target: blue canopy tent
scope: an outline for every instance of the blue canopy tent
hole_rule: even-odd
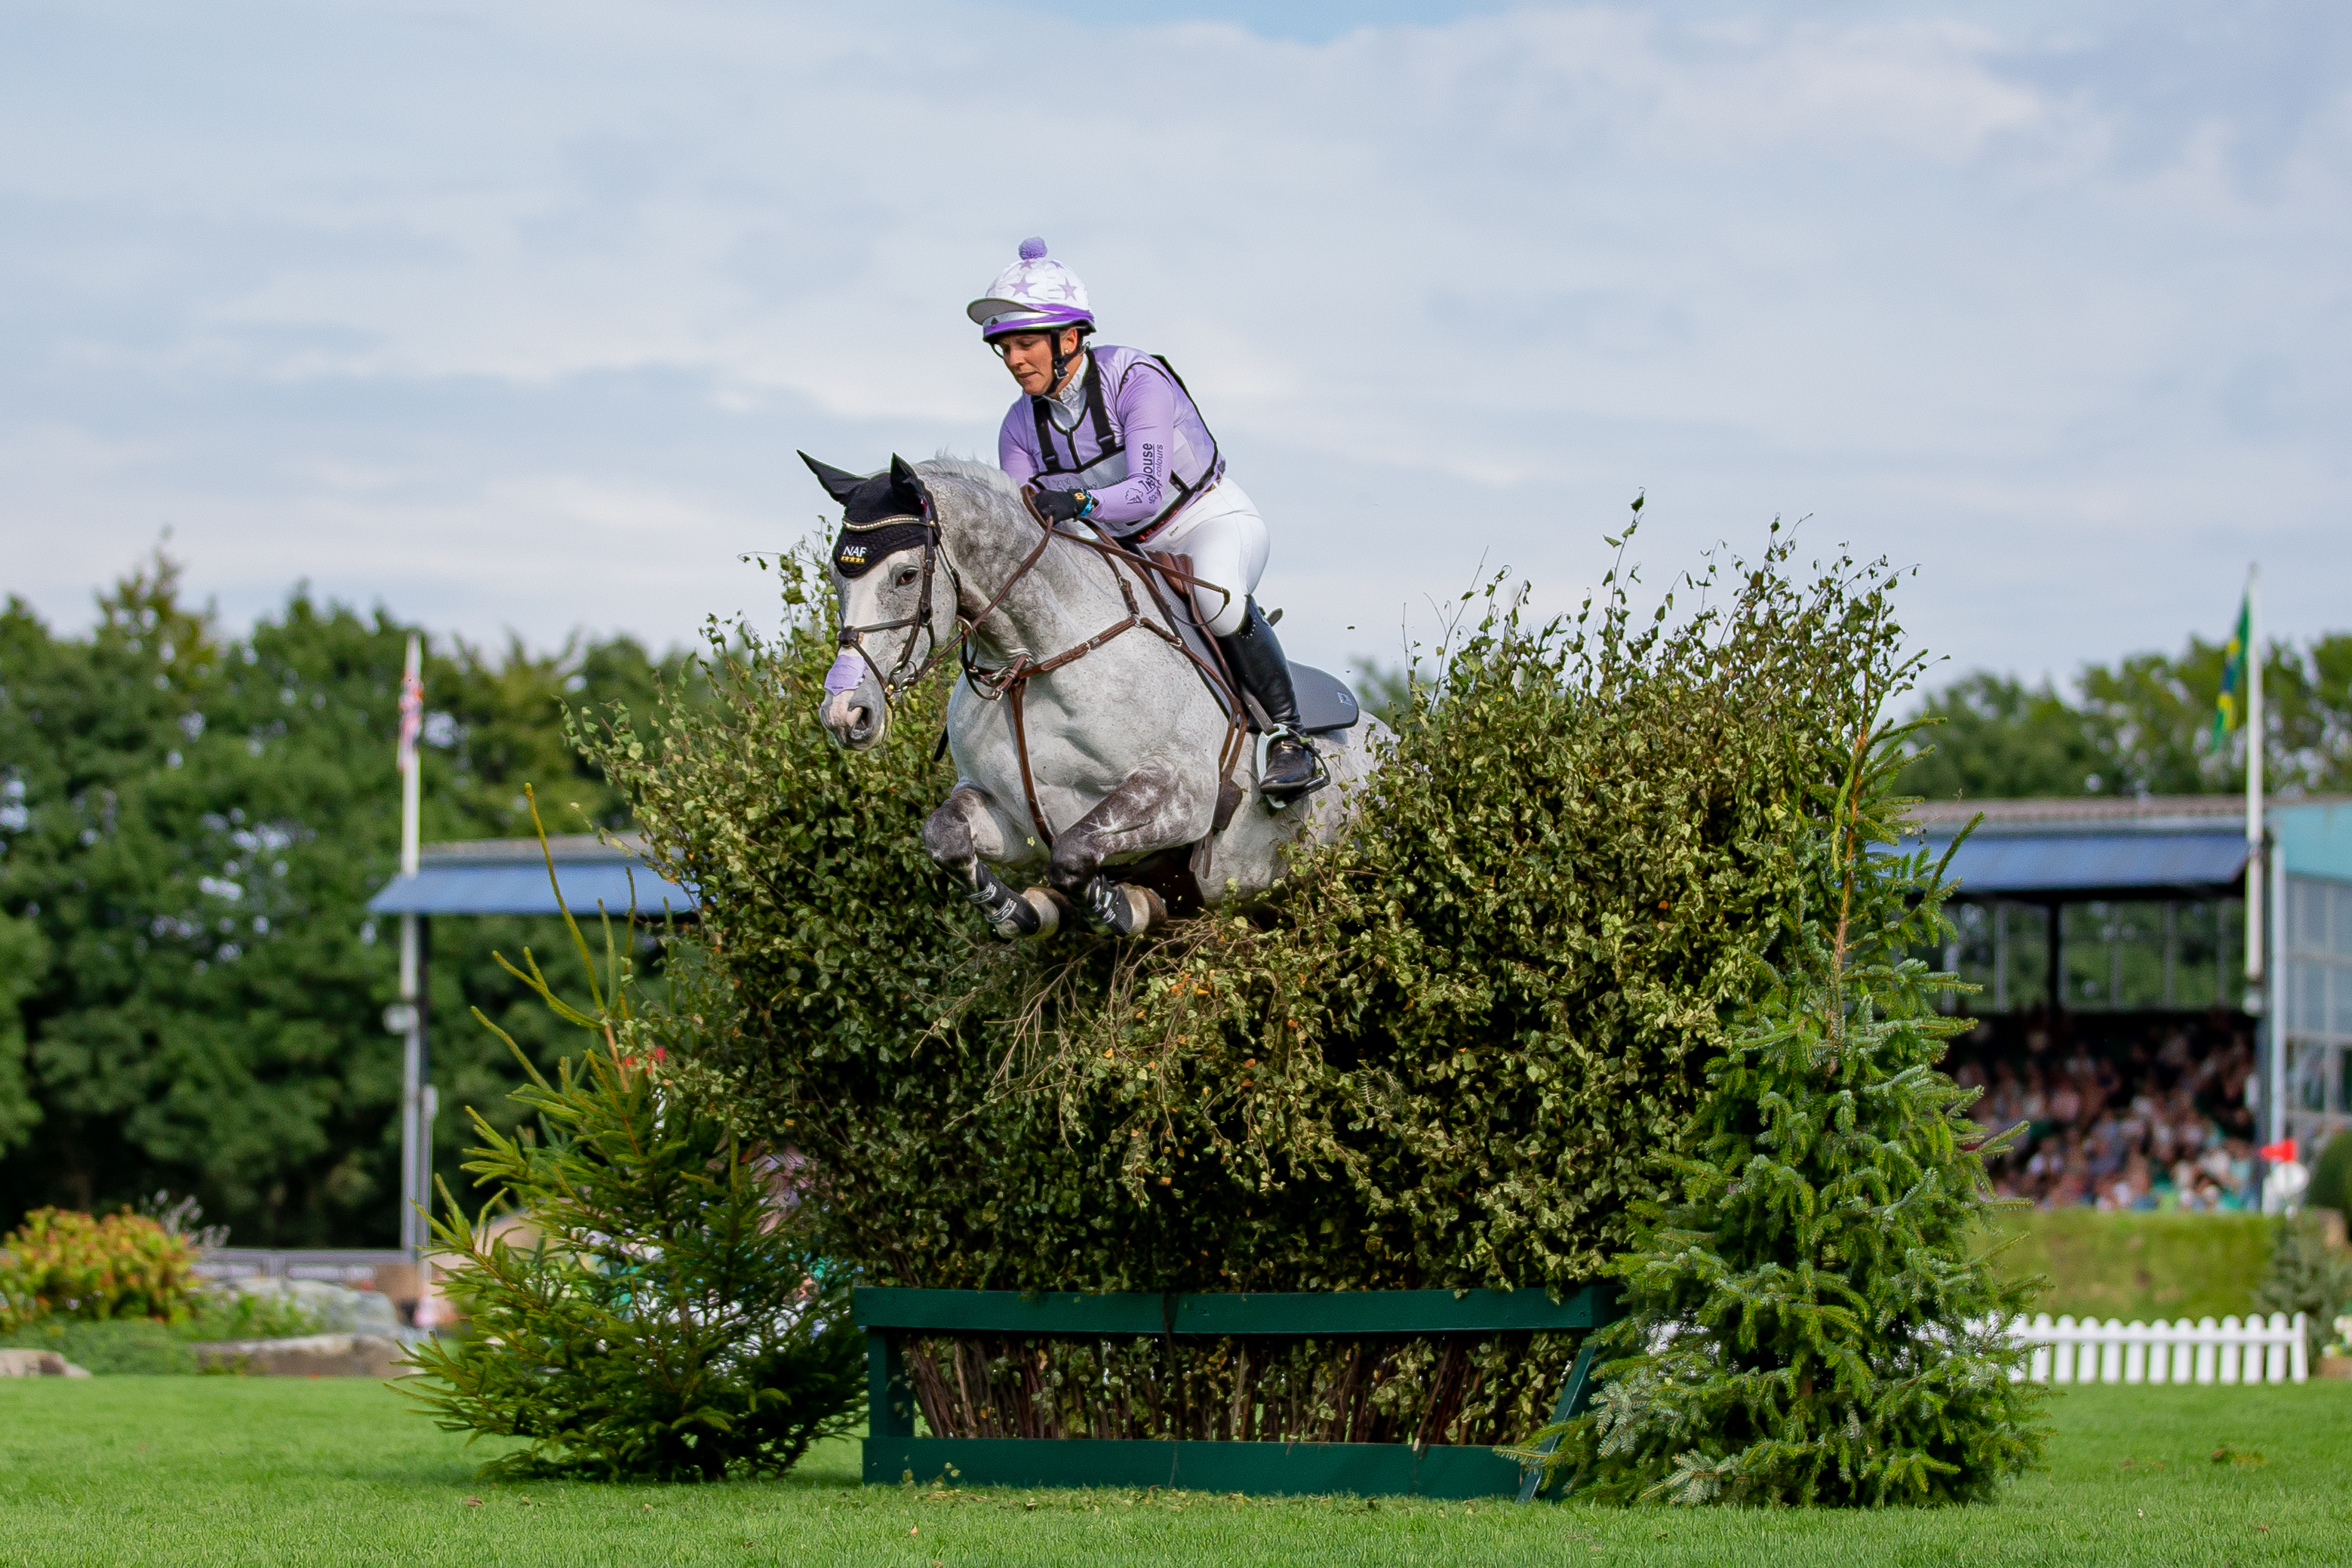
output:
[[[387,1009],[385,1026],[396,1034],[415,1033],[414,1060],[420,1129],[429,1130],[434,1121],[436,1095],[430,1084],[428,984],[432,916],[552,916],[569,912],[577,921],[597,922],[604,913],[624,921],[632,915],[649,925],[694,917],[698,906],[691,890],[657,875],[642,859],[642,840],[605,841],[594,836],[580,835],[548,838],[476,840],[419,846],[417,871],[395,876],[367,904],[371,914],[415,918],[416,1002]],[[415,1133],[420,1146],[430,1146],[428,1131]]]
[[[2000,898],[2042,902],[2115,899],[2213,897],[2241,888],[2250,849],[2242,829],[2154,834],[2126,831],[2054,832],[2001,832],[1980,829],[1961,845],[1949,868],[1968,900]],[[1939,850],[1951,841],[1929,836]]]
[[[2229,795],[2210,797],[2041,799],[1927,804],[1914,809],[1913,827],[1937,854],[1952,850],[1948,874],[1958,887],[1955,902],[2039,905],[2046,910],[2048,1005],[2063,1007],[2063,923],[2058,913],[2063,905],[2105,900],[2208,900],[2242,897],[2251,847],[2244,834],[2242,804]]]
[[[396,915],[556,915],[569,910],[576,919],[596,917],[600,909],[623,918],[634,908],[644,920],[691,916],[697,907],[691,891],[657,875],[643,862],[640,843],[627,841],[609,843],[591,835],[550,837],[544,850],[537,838],[465,841],[422,846],[417,872],[391,879],[368,903],[372,913]]]

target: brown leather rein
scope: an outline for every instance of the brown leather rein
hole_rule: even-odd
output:
[[[916,664],[912,658],[917,637],[929,626],[934,566],[945,563],[960,607],[962,585],[942,548],[937,521],[928,516],[921,597],[915,614],[902,619],[841,628],[836,646],[857,652],[877,679],[886,702],[934,670],[950,652],[958,652],[963,676],[976,694],[988,700],[1006,700],[1027,811],[1044,846],[1050,850],[1055,837],[1036,795],[1025,731],[1024,700],[1027,682],[1069,665],[1134,628],[1144,627],[1181,653],[1228,713],[1228,728],[1218,759],[1220,802],[1214,830],[1221,830],[1230,816],[1224,786],[1246,741],[1248,714],[1237,683],[1212,637],[1204,639],[1217,658],[1213,665],[1185,642],[1161,584],[1181,595],[1193,585],[1228,592],[1175,565],[1098,535],[1061,534],[1035,508],[1032,486],[1022,489],[1024,509],[1042,530],[1038,543],[978,614],[965,618],[959,608],[957,635]],[[1126,605],[1128,616],[1077,645],[1040,661],[1023,654],[1003,668],[988,669],[973,658],[971,637],[1036,565],[1057,536],[1103,555]],[[862,644],[866,634],[908,628],[908,636],[891,671],[883,672]],[[1129,578],[1141,579],[1165,626],[1142,615]]]

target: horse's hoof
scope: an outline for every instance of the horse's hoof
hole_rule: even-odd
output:
[[[1037,934],[1040,929],[1040,922],[1034,910],[1024,901],[1014,899],[1004,904],[1002,914],[989,921],[990,929],[996,937],[1008,942]]]
[[[1029,934],[1041,939],[1051,937],[1058,931],[1061,920],[1060,901],[1046,889],[1033,887],[1022,893],[1022,900],[1036,915],[1036,925]]]
[[[1034,903],[1034,893],[1029,899],[1015,895],[992,879],[983,889],[970,895],[970,901],[979,908],[991,932],[1005,942],[1051,932],[1058,922],[1055,911],[1049,907],[1041,910]]]
[[[1164,904],[1150,889],[1114,881],[1098,875],[1084,889],[1084,910],[1089,924],[1101,932],[1125,937],[1141,936],[1155,923],[1164,924],[1168,918]]]

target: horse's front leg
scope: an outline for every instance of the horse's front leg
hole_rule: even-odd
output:
[[[1188,841],[1193,813],[1177,770],[1166,763],[1151,763],[1139,769],[1054,841],[1047,879],[1054,889],[1074,902],[1094,927],[1125,936],[1138,935],[1168,917],[1160,900],[1150,889],[1110,880],[1100,872],[1105,860],[1114,855],[1160,848]]]
[[[1009,842],[1004,825],[981,791],[968,784],[958,786],[924,824],[924,847],[935,862],[965,880],[967,900],[981,910],[992,931],[1005,940],[1052,934],[1059,924],[1059,910],[1042,890],[1016,894],[996,875],[989,861],[1005,859]]]

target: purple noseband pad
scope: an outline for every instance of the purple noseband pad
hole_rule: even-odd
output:
[[[856,651],[845,650],[837,658],[827,672],[824,685],[824,691],[830,696],[856,690],[866,676],[866,659]]]

